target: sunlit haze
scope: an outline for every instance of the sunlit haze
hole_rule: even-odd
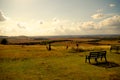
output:
[[[0,35],[7,36],[18,36],[22,35],[29,36],[41,36],[60,35],[86,35],[105,34],[120,34],[120,0],[0,0]]]

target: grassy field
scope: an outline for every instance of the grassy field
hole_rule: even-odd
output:
[[[76,46],[73,45],[68,48],[68,50],[66,50],[65,46],[66,42],[57,42],[52,44],[52,50],[50,51],[47,50],[45,45],[31,45],[27,46],[17,45],[0,45],[0,80],[120,80],[120,54],[116,54],[114,50],[111,54],[109,50],[110,46],[108,45],[93,45],[84,43],[80,43],[78,47],[84,49],[84,52],[73,52],[71,48]],[[93,50],[106,50],[107,52],[107,57],[108,63],[104,63],[104,60],[102,61],[99,60],[100,63],[99,64],[95,64],[95,61],[93,60],[90,61],[94,64],[85,63],[85,55],[89,54],[90,50],[91,52]],[[106,42],[105,41],[101,41],[100,43]]]

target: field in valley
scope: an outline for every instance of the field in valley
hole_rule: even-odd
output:
[[[110,45],[113,44],[120,44],[118,40],[102,40],[97,42],[91,41],[89,40],[95,40],[93,39],[72,39],[72,43],[71,41],[64,41],[51,43],[52,47],[51,45],[52,50],[50,51],[49,52],[46,48],[46,45],[41,45],[37,44],[33,45],[0,45],[0,80],[120,80],[120,54],[115,51],[110,52]],[[97,60],[99,61],[98,65],[93,59],[91,59],[91,63],[93,64],[85,63],[85,55],[88,55],[90,51],[99,51],[101,50],[106,50],[107,52],[107,59],[108,63],[104,63],[104,58],[101,62],[101,60]],[[78,47],[80,51],[76,51],[76,41],[79,45],[79,47]],[[67,50],[66,48],[66,44],[67,45],[69,46]]]

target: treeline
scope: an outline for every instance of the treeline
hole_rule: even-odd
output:
[[[100,39],[96,39],[94,40],[90,40],[87,42],[95,42],[93,43],[97,42],[100,42],[102,40]]]
[[[51,43],[60,42],[71,41],[73,40],[48,40],[37,42],[30,42],[18,43],[8,43],[7,39],[6,42],[7,40],[7,45],[36,45],[37,44],[42,45],[46,45]]]
[[[120,40],[120,36],[118,37],[112,37],[106,38],[108,37],[104,38],[101,38],[101,40]]]

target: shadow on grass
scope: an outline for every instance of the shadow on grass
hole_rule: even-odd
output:
[[[0,58],[0,63],[4,62],[17,61],[21,60],[22,61],[29,60],[31,58]]]
[[[120,52],[116,52],[116,54],[120,54]]]
[[[120,54],[120,50],[119,52],[111,52],[111,54]]]
[[[114,62],[98,62],[100,63],[91,64],[99,67],[109,68],[118,67],[120,67],[120,65]]]

